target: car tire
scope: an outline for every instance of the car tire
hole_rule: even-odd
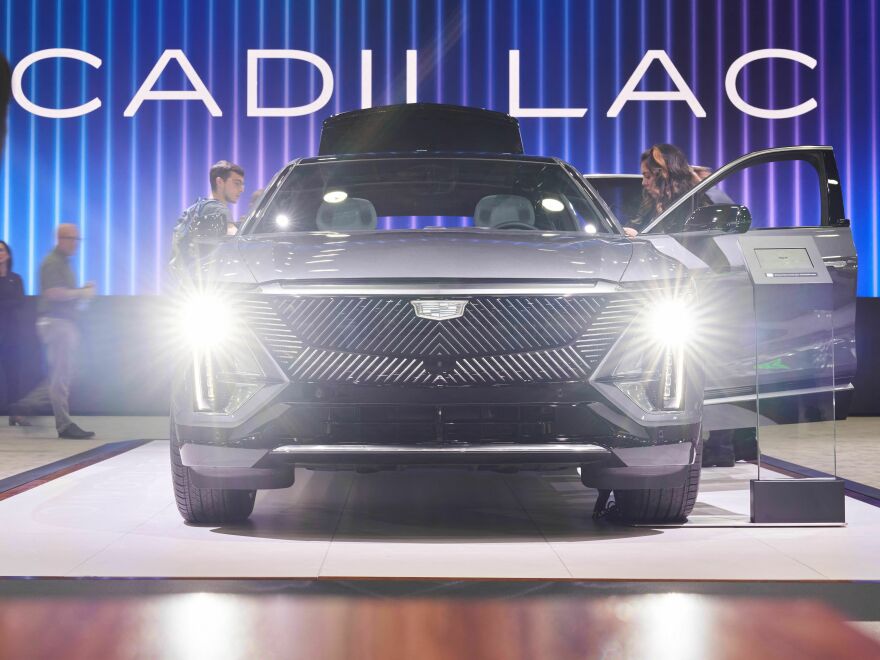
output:
[[[694,461],[690,468],[685,484],[681,487],[614,491],[614,517],[622,522],[633,523],[669,523],[684,522],[693,509],[697,496],[702,465],[703,441],[697,443]]]
[[[244,522],[250,515],[255,505],[256,490],[207,489],[194,486],[191,478],[190,469],[182,464],[179,447],[174,428],[172,423],[170,447],[172,478],[175,498],[178,510],[185,521],[191,523],[218,524]]]

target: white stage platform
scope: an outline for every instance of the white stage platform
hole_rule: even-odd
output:
[[[0,501],[0,526],[4,530],[0,553],[0,576],[269,577],[315,578],[320,577],[564,578],[639,580],[880,580],[880,508],[847,498],[847,528],[718,528],[697,526],[713,519],[742,519],[748,512],[748,481],[755,469],[750,465],[706,470],[692,526],[674,529],[626,528],[590,520],[595,492],[581,486],[575,472],[547,476],[431,470],[363,475],[300,471],[292,489],[260,492],[252,519],[247,524],[223,527],[185,526],[172,500],[167,441],[156,441]]]

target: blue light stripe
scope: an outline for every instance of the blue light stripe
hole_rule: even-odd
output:
[[[486,107],[489,109],[495,109],[494,94],[495,81],[494,64],[494,45],[495,41],[494,18],[494,0],[488,0],[486,24],[485,26],[486,58],[487,79],[485,85],[487,93],[487,98]]]
[[[691,0],[690,9],[690,16],[691,20],[690,24],[691,50],[690,60],[691,70],[691,84],[695,94],[699,99],[698,73],[697,66],[699,47],[696,28],[698,17],[696,0]],[[690,123],[691,135],[690,135],[692,163],[701,164],[699,145],[699,140],[697,126],[697,117],[690,111]]]
[[[385,28],[384,32],[385,50],[385,104],[389,106],[392,102],[392,87],[391,64],[392,54],[391,49],[393,37],[391,16],[392,12],[391,0],[385,0]]]
[[[61,175],[60,171],[61,157],[61,122],[56,121],[54,128],[54,191],[53,226],[56,231],[60,221],[60,213],[61,191],[60,187]],[[55,46],[59,49],[62,45],[61,27],[62,23],[62,2],[56,0],[55,13],[56,18],[55,31]],[[61,58],[55,62],[55,107],[61,107]]]
[[[621,76],[621,6],[619,2],[614,2],[614,9],[615,58],[614,72],[615,90],[620,90],[622,85]],[[614,172],[619,173],[623,172],[622,158],[622,142],[621,121],[614,121],[614,141],[615,149]]]
[[[262,187],[266,183],[265,174],[265,163],[264,118],[260,117],[257,122],[258,128],[257,146],[258,152],[262,157],[259,158],[257,164],[257,182],[255,187]],[[259,0],[258,11],[258,26],[259,32],[258,37],[259,49],[265,49],[265,0]],[[258,75],[258,104],[262,107],[264,99],[265,78],[263,69],[261,66]]]
[[[769,227],[777,227],[776,208],[776,164],[771,162],[768,167],[770,183],[768,191]],[[775,35],[774,30],[774,0],[767,0],[767,13],[766,17],[767,33],[768,46],[773,47],[772,41]],[[775,76],[776,64],[775,60],[770,60],[767,88],[770,107],[775,107]],[[775,121],[768,121],[768,146],[776,147],[776,140]]]
[[[673,53],[673,27],[671,17],[671,13],[670,0],[665,0],[664,4],[665,18],[665,41],[667,53]],[[665,120],[666,124],[665,131],[665,142],[670,143],[673,139],[672,123],[673,101],[664,101],[665,109]]]
[[[79,283],[81,287],[89,275],[86,269],[88,262],[91,245],[86,207],[87,161],[87,120],[85,116],[79,119],[80,129],[80,162],[79,217],[80,235],[82,239],[78,256]],[[82,50],[88,51],[88,0],[83,0],[81,16],[81,36]],[[80,90],[80,102],[86,102],[86,67],[81,65]]]
[[[442,89],[443,85],[443,0],[436,0],[436,50],[435,54],[436,58],[436,103],[442,103],[443,95]]]
[[[105,111],[105,166],[104,199],[104,241],[103,250],[104,254],[103,287],[104,293],[108,295],[112,293],[111,267],[112,263],[112,197],[113,149],[112,116],[113,98],[112,94],[113,72],[113,58],[108,55],[113,52],[113,0],[107,0],[107,15],[105,29],[107,57],[105,61],[106,68]],[[180,177],[184,182],[187,177]]]
[[[852,130],[852,105],[851,101],[852,91],[851,79],[852,61],[852,43],[851,32],[852,16],[850,0],[845,0],[844,9],[844,100],[845,160],[846,164],[844,180],[846,205],[846,212],[851,213],[853,205],[852,199],[855,176],[853,165]]]
[[[213,93],[214,87],[214,54],[215,4],[209,1],[208,6],[208,87]],[[207,119],[207,132],[206,163],[205,172],[209,172],[210,166],[215,162],[213,156],[214,128],[214,118],[210,116]]]
[[[283,119],[283,152],[284,162],[287,163],[291,160],[290,148],[291,150],[290,124],[291,120],[288,116]],[[284,49],[290,49],[291,18],[290,9],[290,2],[284,2]],[[290,104],[290,63],[284,60],[284,100],[285,104]]]
[[[794,176],[795,194],[795,219],[798,226],[802,225],[802,209],[801,198],[802,188],[800,176]],[[801,67],[797,67],[795,72],[793,81],[794,85],[794,99],[800,100]],[[797,145],[801,144],[801,116],[797,116],[794,121],[794,144]],[[795,26],[800,26],[800,7],[799,3],[795,2],[793,8],[793,21]],[[795,29],[793,32],[794,41],[793,45],[795,51],[800,51],[800,29]]]
[[[137,291],[137,249],[138,207],[137,202],[138,160],[138,148],[137,115],[130,119],[130,160],[129,199],[129,293],[133,296]],[[133,0],[131,23],[131,96],[135,94],[138,87],[137,78],[138,68],[139,36],[138,32],[139,18],[139,0]]]
[[[460,75],[461,104],[466,106],[469,105],[469,78],[468,74],[469,64],[469,50],[468,46],[469,26],[469,5],[468,0],[462,0],[461,52]]]
[[[647,16],[646,0],[640,0],[639,11],[639,52],[643,54],[647,51],[646,40],[646,28]],[[639,149],[644,150],[649,147],[647,135],[647,117],[646,104],[643,102],[638,104],[639,108]]]
[[[234,0],[232,20],[234,24],[233,29],[233,47],[231,53],[231,64],[233,72],[233,129],[232,142],[233,160],[237,165],[239,162],[239,55],[240,33],[240,18],[241,16],[239,0]],[[223,154],[222,158],[226,159],[229,157]]]
[[[341,52],[341,0],[335,0],[334,11],[334,59],[335,65],[334,78],[334,115],[340,112],[343,87],[343,72]],[[289,4],[289,2],[285,4],[286,9]]]
[[[35,269],[35,192],[36,176],[35,172],[36,150],[36,136],[35,115],[29,115],[29,170],[28,193],[28,252],[29,256],[28,271],[29,293],[33,294],[36,290],[34,277]],[[36,51],[36,0],[31,0],[30,7],[30,38],[31,52]],[[30,77],[30,97],[35,99],[37,72],[32,68],[29,73]]]
[[[716,87],[715,133],[715,161],[713,166],[717,168],[726,162],[724,155],[724,116],[725,110],[723,86],[719,83]],[[723,54],[723,43],[722,0],[716,0],[716,36],[715,40],[716,48],[716,71],[722,71],[726,69]]]
[[[10,243],[10,159],[11,147],[5,149],[3,156],[4,164],[3,168],[4,190],[3,213],[3,241]],[[6,22],[5,37],[5,52],[11,61],[12,59],[12,40],[11,36],[12,14],[12,0],[6,0],[5,7],[5,18]],[[14,124],[11,112],[7,119],[8,123],[8,136],[13,135]]]
[[[749,49],[749,32],[748,28],[749,22],[749,10],[748,3],[742,3],[742,52],[747,52]],[[742,112],[741,155],[749,151],[749,116]],[[743,195],[745,206],[751,206],[750,195],[750,183],[749,168],[744,171],[743,178]],[[742,81],[743,96],[748,88],[748,66],[742,72],[740,78]]]
[[[587,114],[589,129],[588,133],[589,171],[594,173],[598,170],[596,139],[596,118],[597,114],[596,83],[597,72],[596,63],[596,0],[591,0],[589,10],[589,23],[588,27],[589,33],[589,60],[588,64],[589,74],[589,109]]]
[[[825,0],[820,0],[818,21],[819,27],[819,60],[822,64],[826,62],[826,34],[825,21],[826,17],[825,4]],[[820,105],[830,101],[826,94],[826,78],[825,67],[821,66],[819,73],[819,98],[818,102]],[[820,122],[819,137],[821,145],[827,145],[826,128],[826,116],[824,112],[820,112],[819,117]]]
[[[564,74],[564,101],[565,107],[569,107],[571,100],[571,86],[570,79],[571,75],[570,66],[570,58],[568,55],[571,51],[570,29],[571,13],[570,0],[565,0],[563,11],[563,52],[567,55],[564,59],[563,76]],[[571,119],[565,119],[563,125],[563,157],[566,162],[571,161],[570,138]]]
[[[317,9],[315,0],[309,0],[309,50],[315,53],[316,45],[316,13]],[[309,133],[308,135],[309,151],[307,155],[312,156],[316,154],[315,114],[311,113],[308,118]],[[315,67],[309,67],[309,101],[315,99]]]
[[[537,78],[539,107],[545,107],[545,86],[544,82],[547,75],[544,66],[544,33],[545,3],[539,1],[538,6],[538,74]],[[545,122],[544,118],[538,118],[538,155],[546,155],[545,146]]]
[[[880,207],[878,203],[878,196],[880,196],[880,179],[878,179],[878,156],[875,149],[871,148],[871,215],[870,220],[872,231],[872,257],[871,261],[872,269],[872,295],[877,296],[880,291],[880,270],[878,268],[878,226]],[[877,29],[877,0],[871,0],[870,17],[870,79],[871,139],[870,143],[873,148],[878,144],[877,117],[879,110],[878,103],[878,92],[877,42],[878,38]],[[853,209],[847,209],[847,213],[853,215]]]
[[[161,280],[163,270],[161,266],[162,240],[162,203],[164,192],[163,180],[164,182],[163,155],[162,149],[163,143],[163,103],[156,103],[156,133],[154,137],[155,155],[155,175],[156,191],[154,203],[154,293],[159,294],[161,290]],[[157,58],[162,53],[164,40],[164,0],[158,0]],[[162,86],[161,77],[158,86]]]

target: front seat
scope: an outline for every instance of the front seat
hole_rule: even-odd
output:
[[[516,195],[491,195],[482,198],[477,204],[474,214],[475,226],[480,227],[493,228],[506,223],[517,222],[535,226],[535,215],[533,206],[530,200],[524,197]]]
[[[374,206],[369,200],[358,198],[348,198],[341,202],[335,203],[322,202],[319,208],[316,223],[319,231],[362,230],[375,230],[377,226],[377,214]]]

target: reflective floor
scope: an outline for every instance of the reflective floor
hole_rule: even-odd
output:
[[[705,527],[707,523],[744,522],[749,510],[748,482],[756,470],[749,464],[705,470],[697,507],[689,525],[676,529],[628,528],[593,522],[590,515],[596,492],[582,487],[574,471],[541,476],[430,470],[362,475],[297,471],[297,483],[288,490],[260,492],[252,519],[245,525],[218,527],[185,525],[178,515],[171,494],[167,441],[154,441],[0,501],[0,524],[5,534],[0,549],[0,574],[10,576],[275,577],[334,577],[555,578],[654,580],[880,580],[880,508],[847,498],[847,528],[783,528]]]

